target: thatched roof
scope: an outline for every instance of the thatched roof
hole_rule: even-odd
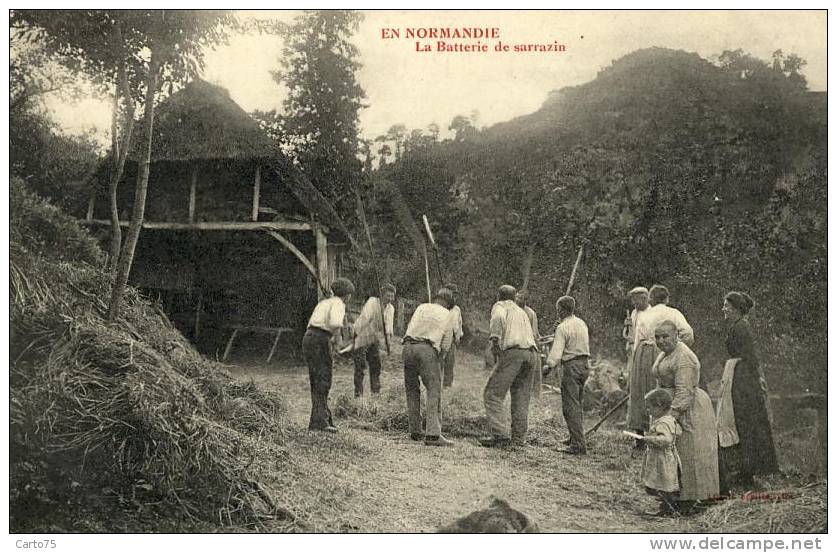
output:
[[[211,159],[254,159],[281,156],[277,145],[260,129],[258,125],[236,102],[231,99],[227,90],[219,86],[197,79],[164,100],[156,109],[152,142],[152,161],[181,161]],[[135,128],[131,159],[137,161],[140,147],[141,120]]]
[[[227,90],[197,78],[164,100],[155,111],[151,157],[152,162],[169,162],[207,160],[255,160],[273,170],[293,194],[314,217],[331,229],[340,232],[356,245],[345,224],[330,203],[309,180],[281,151],[279,147],[240,106],[231,99]],[[140,152],[143,120],[139,119],[135,124],[129,161],[136,162]],[[109,155],[101,164],[95,176],[100,185],[107,182],[113,159]]]

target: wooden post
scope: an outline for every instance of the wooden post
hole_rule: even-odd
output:
[[[194,338],[196,341],[199,337],[200,327],[200,322],[201,314],[203,306],[203,291],[204,290],[200,289],[196,308],[194,330]]]
[[[279,233],[275,231],[266,231],[267,233],[278,241],[295,256],[302,262],[305,267],[319,283],[318,288],[321,294],[327,293],[326,283],[321,280],[317,269],[314,264],[318,261],[315,259],[311,261],[289,240]]]
[[[190,223],[194,222],[195,218],[196,202],[196,188],[197,182],[198,170],[197,166],[192,168],[190,179],[189,208],[189,214],[188,219]]]
[[[226,346],[222,359],[222,361],[226,361],[229,354],[235,338],[238,333],[239,328],[235,328]]]
[[[260,193],[260,182],[261,178],[260,171],[260,166],[256,166],[253,195],[252,212],[252,220],[257,222],[258,218],[259,209]]]
[[[327,238],[320,225],[314,225],[314,231],[316,242],[317,271],[319,280],[326,289],[330,289],[331,282],[329,281],[328,268]],[[325,296],[324,291],[318,287],[318,299],[323,299]]]
[[[95,185],[94,185],[91,190],[87,208],[86,217],[86,221],[92,221],[93,219],[95,204],[97,189]]]
[[[271,363],[270,362],[275,352],[280,338],[284,330],[280,328],[281,329],[277,329],[275,338],[271,349],[267,358],[267,363]]]
[[[403,336],[406,329],[405,324],[405,302],[403,298],[398,298],[397,302],[396,317],[396,334]]]

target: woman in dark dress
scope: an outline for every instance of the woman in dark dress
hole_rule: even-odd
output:
[[[726,494],[733,483],[749,488],[754,485],[753,476],[778,472],[778,466],[766,400],[767,389],[755,350],[752,332],[747,316],[754,303],[750,296],[741,292],[730,292],[725,297],[722,311],[728,324],[726,346],[730,359],[726,366],[734,365],[732,369],[724,369],[731,384],[731,394],[727,395],[727,406],[731,395],[733,416],[726,420],[734,420],[731,440],[729,432],[724,433],[723,424],[724,418],[722,412],[725,408],[722,396],[719,411],[720,446],[719,451],[720,483],[721,493]]]

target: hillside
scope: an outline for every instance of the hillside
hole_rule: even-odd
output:
[[[636,284],[665,283],[672,292],[672,303],[686,313],[698,336],[697,351],[711,379],[723,357],[723,323],[719,311],[725,291],[742,288],[768,309],[756,309],[752,319],[777,389],[823,389],[825,380],[826,260],[827,210],[824,201],[827,180],[826,129],[823,93],[810,93],[784,73],[741,53],[727,53],[714,64],[692,53],[651,47],[625,56],[603,69],[591,82],[557,91],[534,113],[449,141],[413,148],[399,160],[378,170],[378,181],[396,183],[416,220],[424,213],[433,221],[443,264],[450,278],[459,282],[468,305],[478,318],[485,316],[497,286],[504,281],[520,286],[528,263],[530,300],[546,326],[554,324],[554,301],[566,287],[578,249],[583,245],[586,251],[574,289],[583,316],[594,329],[592,338],[596,350],[615,357],[621,350],[621,324],[628,306],[624,293]],[[407,296],[422,297],[423,265],[409,247],[404,223],[386,216],[393,201],[379,185],[371,209],[380,223],[375,239],[388,254],[390,276]],[[782,366],[805,367],[791,378]]]

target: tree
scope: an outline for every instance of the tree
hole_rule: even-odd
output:
[[[99,148],[89,132],[78,137],[61,133],[51,118],[43,101],[49,94],[70,101],[82,95],[77,74],[59,65],[42,45],[21,38],[19,30],[13,30],[13,39],[10,50],[9,143],[9,171],[23,178],[30,188],[70,213],[77,214],[82,213],[86,202],[88,181],[99,160]]]
[[[183,81],[196,74],[203,66],[203,47],[227,40],[225,26],[234,22],[228,13],[215,11],[174,11],[156,10],[148,15],[147,46],[151,53],[145,78],[145,91],[143,131],[135,196],[131,221],[120,257],[108,311],[108,320],[113,321],[118,317],[125,288],[129,275],[144,216],[149,175],[156,94],[160,77],[169,85]]]
[[[383,166],[387,164],[388,160],[392,153],[390,146],[384,142],[382,142],[377,152],[380,160],[380,165]]]
[[[395,149],[395,161],[401,160],[402,152],[405,147],[405,141],[407,134],[407,129],[405,125],[400,123],[391,126],[387,131],[386,136],[385,134],[386,139],[394,143]]]
[[[357,48],[350,42],[351,35],[356,32],[362,16],[354,11],[332,10],[328,11],[306,11],[287,29],[281,69],[272,74],[276,82],[287,86],[288,94],[284,102],[283,138],[290,156],[300,166],[320,192],[337,207],[338,213],[351,215],[354,220],[355,192],[360,180],[361,164],[359,158],[358,115],[363,106],[364,91],[356,81],[355,73],[360,67]]]
[[[457,115],[452,120],[448,128],[448,130],[454,131],[454,142],[461,142],[474,136],[477,131],[469,118],[463,115]]]
[[[438,141],[439,137],[440,131],[438,124],[434,123],[430,123],[427,128],[431,138],[434,142]]]
[[[37,39],[44,50],[54,55],[73,72],[85,74],[100,93],[113,94],[112,125],[112,169],[109,180],[109,188],[111,223],[111,236],[108,263],[111,268],[116,268],[121,244],[121,229],[118,218],[117,189],[130,146],[134,119],[134,105],[139,93],[136,79],[132,88],[129,75],[136,77],[141,71],[141,58],[129,55],[130,51],[141,47],[142,21],[135,12],[98,10],[62,10],[56,11],[18,10],[12,14],[13,27],[17,25],[19,38]],[[118,136],[120,119],[123,127],[122,137]]]
[[[363,171],[365,175],[371,174],[373,167],[373,155],[372,146],[374,142],[368,139],[362,139],[360,142],[360,153],[363,158]]]
[[[118,316],[143,221],[149,175],[155,104],[160,82],[172,86],[198,74],[203,67],[203,48],[226,40],[226,29],[235,22],[230,13],[221,11],[151,10],[55,10],[44,12],[33,10],[22,10],[12,14],[13,23],[27,26],[29,31],[38,34],[66,63],[94,77],[101,86],[115,88],[113,127],[114,163],[111,184],[124,166],[133,123],[135,92],[143,91],[141,103],[143,110],[142,141],[137,149],[139,159],[133,211],[127,235],[120,251],[107,316],[113,322]],[[117,137],[117,114],[121,94],[125,107],[125,130],[121,142]],[[115,206],[111,187],[112,211]]]
[[[12,28],[12,39],[10,51],[9,82],[10,87],[9,108],[12,113],[35,107],[48,94],[57,93],[70,99],[77,98],[81,94],[77,84],[77,74],[55,62],[52,58],[52,53],[43,45],[35,42],[30,38],[19,23],[17,27]]]
[[[780,72],[786,76],[788,80],[803,90],[807,88],[807,81],[801,73],[802,69],[808,62],[796,54],[792,53],[785,57],[781,49],[773,52],[773,60],[772,67],[774,71]]]

